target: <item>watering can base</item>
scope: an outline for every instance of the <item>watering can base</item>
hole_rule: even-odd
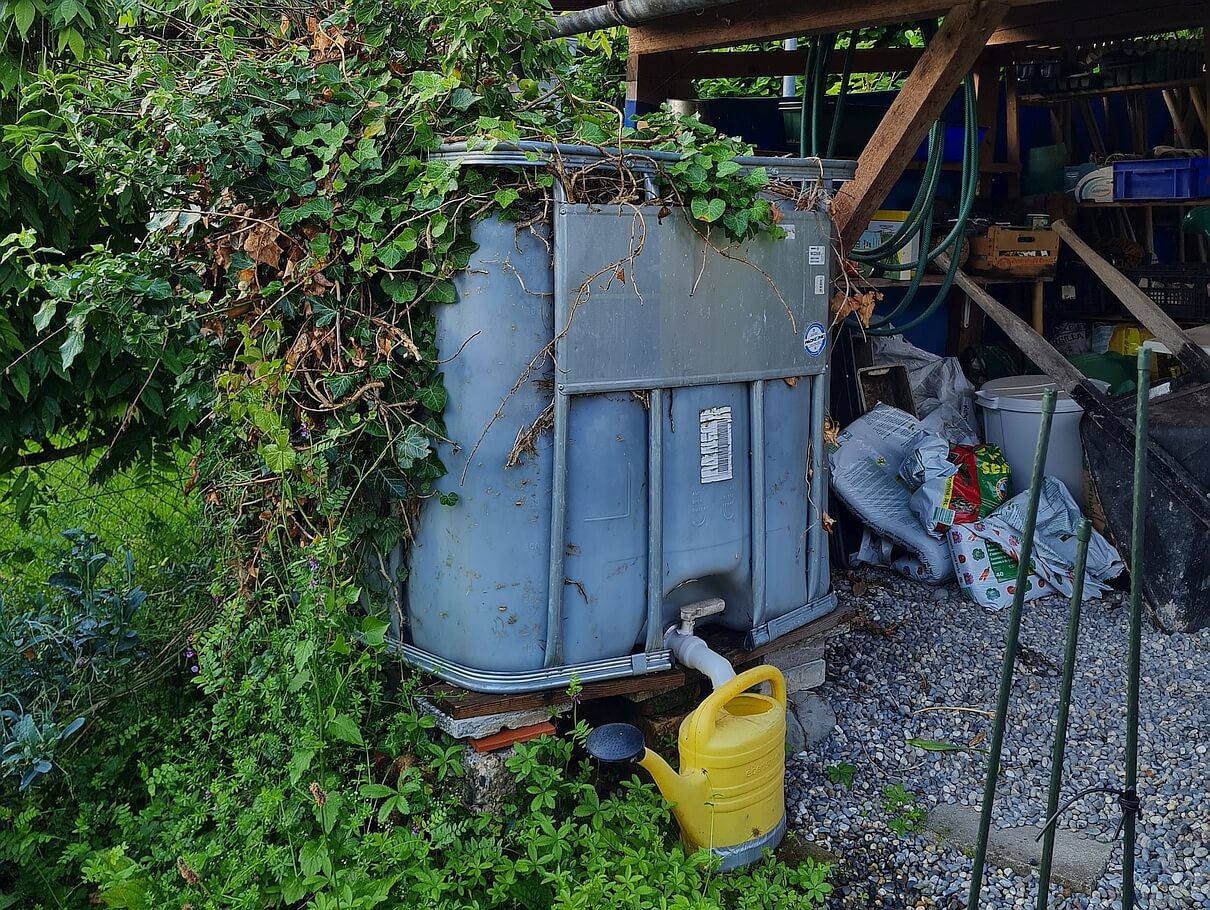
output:
[[[771,831],[759,837],[735,846],[712,848],[711,852],[721,858],[720,871],[730,871],[760,861],[765,850],[774,850],[779,846],[785,835],[787,828],[786,816],[783,815]]]

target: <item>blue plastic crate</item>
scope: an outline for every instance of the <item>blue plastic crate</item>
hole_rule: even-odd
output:
[[[1178,200],[1210,197],[1210,158],[1173,158],[1115,162],[1113,166],[1115,201],[1140,200]]]

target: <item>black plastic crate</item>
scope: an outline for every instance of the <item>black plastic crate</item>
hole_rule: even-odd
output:
[[[1165,265],[1151,265],[1122,270],[1124,274],[1140,287],[1172,320],[1210,322],[1210,295],[1207,290],[1210,285],[1210,266],[1203,264],[1169,264]]]
[[[1071,319],[1091,318],[1122,315],[1123,309],[1117,300],[1111,296],[1101,280],[1083,262],[1067,257],[1061,260],[1059,273],[1055,281],[1058,302],[1055,311],[1056,318]]]

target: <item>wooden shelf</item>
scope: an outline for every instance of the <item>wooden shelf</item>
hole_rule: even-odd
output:
[[[1099,202],[1087,201],[1077,202],[1078,207],[1085,209],[1105,209],[1171,207],[1177,207],[1184,208],[1210,205],[1210,199],[1192,199],[1190,200],[1158,200]]]
[[[1019,103],[1026,104],[1043,105],[1084,98],[1088,98],[1111,94],[1132,93],[1166,89],[1185,88],[1205,85],[1205,80],[1201,77],[1133,85],[1108,86],[1063,92],[1049,93],[1023,94],[1019,96]]]
[[[971,279],[980,286],[999,285],[1032,285],[1039,281],[1046,282],[1054,281],[1052,277],[1032,278],[1014,278],[987,276],[969,275]],[[854,283],[862,282],[869,287],[878,288],[907,288],[911,282],[907,280],[894,280],[870,277],[862,279],[853,279]],[[944,280],[945,275],[926,273],[921,282],[921,286],[940,286]]]

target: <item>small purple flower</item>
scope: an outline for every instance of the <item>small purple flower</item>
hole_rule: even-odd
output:
[[[319,569],[319,563],[314,557],[308,558],[308,566],[313,573]]]
[[[299,428],[299,435],[301,439],[305,440],[309,440],[310,436],[309,428],[305,424],[301,424]]]
[[[190,669],[193,674],[196,674],[200,672],[198,665],[194,664],[195,665],[191,665]]]

